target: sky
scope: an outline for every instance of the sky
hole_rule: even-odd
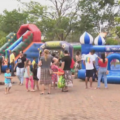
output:
[[[1,0],[0,5],[0,13],[2,13],[6,8],[9,12],[10,11],[17,8],[19,4],[17,1],[18,0]],[[46,5],[50,3],[46,0],[33,0],[39,2],[43,5]],[[23,3],[23,1],[26,2],[30,2],[30,0],[21,0]]]
[[[20,4],[16,1],[18,0],[1,0],[0,5],[0,13],[2,13],[6,8],[9,12],[10,11],[14,9],[17,9],[19,5]],[[47,0],[32,0],[35,1],[39,2],[43,5],[47,5],[51,3]],[[23,2],[30,2],[30,0],[20,0]],[[117,9],[116,7],[115,12],[118,11],[118,7]]]

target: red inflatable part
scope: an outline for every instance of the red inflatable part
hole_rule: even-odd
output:
[[[25,25],[21,25],[21,26],[17,33],[17,38],[19,38],[28,30],[32,32],[33,36],[33,42],[41,42],[41,32],[37,27],[36,25],[32,24],[23,24]]]

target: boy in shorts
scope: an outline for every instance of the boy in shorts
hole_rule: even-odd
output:
[[[6,72],[4,75],[5,79],[4,81],[6,89],[5,87],[5,94],[8,94],[10,90],[12,85],[11,82],[12,77],[11,76],[10,69],[8,68],[7,67]]]
[[[88,84],[87,86],[88,80],[89,78],[90,84],[90,88],[92,88],[92,80],[94,71],[92,70],[94,70],[95,58],[93,55],[93,51],[90,51],[90,53],[86,55],[85,55],[83,63],[84,63],[86,70],[86,76],[85,81],[86,85],[86,89],[88,89]]]

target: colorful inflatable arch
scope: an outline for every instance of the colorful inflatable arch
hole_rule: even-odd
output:
[[[63,51],[66,50],[69,52],[71,57],[73,56],[73,49],[72,45],[71,45],[68,43],[64,41],[50,41],[52,42],[47,42],[40,46],[40,50],[41,52],[45,49],[62,49]]]

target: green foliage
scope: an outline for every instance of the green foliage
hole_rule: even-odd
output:
[[[29,14],[28,20],[31,24],[31,22],[37,25],[42,32],[42,35],[44,35],[46,40],[66,40],[68,36],[69,36],[71,32],[73,27],[73,24],[76,20],[77,12],[77,4],[73,1],[75,0],[65,0],[61,1],[53,0],[49,0],[50,3],[51,1],[52,6],[42,6],[40,3],[32,1],[29,3],[21,2],[21,4],[25,6],[24,10],[23,10],[24,12]],[[73,5],[74,2],[74,6]],[[74,11],[73,9],[74,8]]]
[[[109,33],[109,30],[113,27],[114,27],[115,22],[114,19],[116,15],[113,8],[117,7],[114,5],[118,2],[115,0],[79,0],[79,9],[81,12],[80,19],[78,23],[79,25],[80,26],[76,25],[78,26],[78,30],[82,32],[84,31],[88,31],[90,33],[96,34],[97,32],[97,35],[100,31],[100,24],[103,25],[106,23],[107,23],[106,27],[101,28],[104,29],[106,29],[107,33]]]
[[[28,14],[24,13],[20,13],[20,12],[16,10],[10,11],[4,10],[2,17],[1,15],[0,24],[0,30],[1,30],[6,33],[9,34],[11,32],[17,32],[20,26],[25,23],[27,22],[27,18]]]
[[[99,34],[100,30],[100,22],[103,26],[105,22],[106,24],[107,22],[107,27],[102,27],[105,28],[108,34],[110,34],[110,31],[115,27],[116,23],[120,24],[120,18],[118,12],[114,14],[114,8],[119,5],[116,3],[119,1],[115,0],[48,0],[49,4],[48,6],[44,6],[39,3],[41,2],[36,2],[31,0],[30,2],[21,2],[21,0],[16,0],[23,6],[17,10],[16,9],[11,11],[4,10],[2,15],[1,13],[0,16],[0,31],[2,31],[6,34],[8,34],[11,32],[17,32],[19,28],[22,24],[31,23],[37,25],[37,26],[41,31],[43,36],[45,36],[45,41],[58,40],[65,40],[69,42],[78,42],[81,34],[86,31],[93,35],[94,38],[95,36]],[[118,26],[117,26],[114,33],[120,36],[120,27]],[[5,38],[4,34],[2,39],[1,37],[0,40]],[[3,43],[0,41],[1,46]]]
[[[6,37],[2,37],[0,40],[0,47],[4,45],[6,42]]]
[[[2,44],[3,46],[6,41],[6,36],[7,34],[2,31],[0,31],[0,46],[1,48]]]
[[[119,41],[111,38],[109,38],[106,40],[106,44],[111,45],[118,45],[119,43]]]

